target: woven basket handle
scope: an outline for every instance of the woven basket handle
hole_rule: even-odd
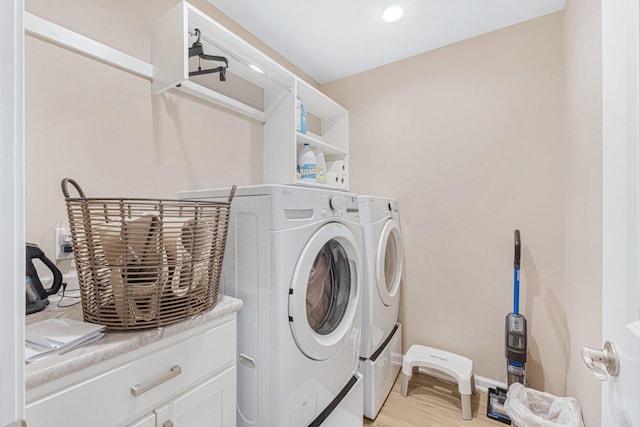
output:
[[[66,199],[69,199],[70,197],[67,186],[69,182],[74,188],[75,186],[75,188],[81,197],[82,198],[86,198],[86,197],[83,191],[76,181],[70,178],[64,178],[61,183],[62,192]]]
[[[228,200],[229,205],[231,203],[237,188],[237,186],[235,185],[233,185],[230,192]]]

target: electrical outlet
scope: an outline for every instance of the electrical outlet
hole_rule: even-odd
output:
[[[54,235],[55,255],[55,259],[58,260],[73,259],[72,242],[70,228],[68,227],[56,227]]]
[[[77,273],[75,270],[73,270],[63,275],[63,282],[68,284],[67,285],[66,290],[69,291],[75,290],[79,290],[79,281]]]

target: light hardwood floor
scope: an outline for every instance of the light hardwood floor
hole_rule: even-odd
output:
[[[365,417],[364,426],[379,427],[420,427],[424,426],[445,427],[473,427],[477,426],[494,427],[505,427],[506,424],[487,418],[486,413],[487,393],[476,391],[472,396],[472,409],[473,419],[468,421],[462,419],[460,395],[455,384],[440,380],[430,376],[416,373],[411,378],[408,389],[408,395],[405,399],[400,393],[401,375],[399,375],[390,394],[374,422]]]

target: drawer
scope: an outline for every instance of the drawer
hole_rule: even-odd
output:
[[[26,407],[26,417],[29,427],[46,427],[57,425],[85,427],[113,426],[132,420],[151,411],[160,404],[181,393],[204,378],[213,374],[225,366],[233,366],[235,362],[236,336],[236,322],[229,322],[195,336],[174,342],[151,353],[144,353],[144,348],[131,354],[131,360],[116,368],[77,384],[29,403]],[[132,393],[132,386],[138,389],[137,396]]]

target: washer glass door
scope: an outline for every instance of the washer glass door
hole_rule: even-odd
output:
[[[359,272],[360,258],[357,241],[350,230],[341,223],[329,223],[317,231],[311,238],[303,250],[296,266],[289,294],[289,314],[290,326],[295,340],[301,351],[309,357],[318,360],[323,360],[332,356],[347,338],[352,329],[358,306],[359,290]]]
[[[403,260],[402,246],[399,228],[397,222],[393,219],[389,219],[385,224],[381,233],[380,239],[378,244],[376,262],[376,280],[379,296],[383,303],[388,306],[392,304],[398,296],[399,292]]]
[[[326,335],[334,331],[343,318],[347,308],[351,284],[351,273],[347,255],[343,246],[336,240],[332,239],[325,244],[316,257],[312,266],[307,285],[306,308],[309,324],[313,331],[322,335]]]

